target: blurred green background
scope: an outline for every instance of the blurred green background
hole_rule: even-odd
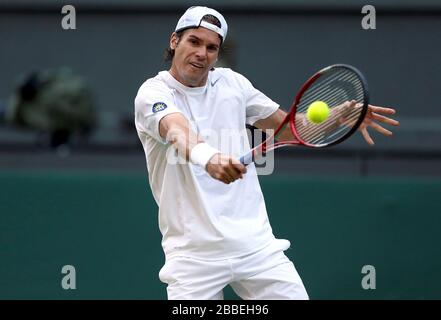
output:
[[[146,185],[146,177],[135,174],[80,172],[56,172],[1,172],[0,215],[0,230],[2,246],[0,272],[0,298],[8,299],[166,299],[165,288],[157,276],[164,260],[157,225],[157,208]],[[439,299],[441,282],[441,250],[439,246],[439,233],[441,205],[437,199],[441,189],[441,182],[427,179],[338,178],[288,177],[261,177],[262,186],[276,237],[288,238],[293,245],[286,253],[294,262],[312,299]],[[61,289],[61,267],[72,264],[76,269],[76,290]],[[376,270],[376,290],[364,290],[361,285],[363,265],[373,265]],[[227,290],[225,298],[237,299],[232,290]]]
[[[166,289],[157,276],[164,261],[158,224],[157,210],[148,183],[144,154],[133,124],[133,100],[142,81],[169,67],[160,59],[178,18],[193,2],[172,0],[72,1],[77,13],[76,30],[64,30],[61,26],[61,5],[55,0],[0,0],[0,116],[19,110],[14,120],[0,124],[0,299],[166,299]],[[375,148],[367,147],[360,135],[356,135],[342,145],[324,150],[287,149],[276,151],[275,173],[260,177],[273,230],[277,237],[289,239],[293,245],[286,253],[294,262],[312,299],[441,299],[441,217],[441,105],[437,96],[441,82],[441,2],[432,0],[412,1],[371,1],[377,12],[376,30],[364,30],[361,26],[363,1],[232,1],[200,1],[223,12],[229,24],[228,42],[219,62],[244,74],[260,89],[287,109],[302,82],[319,68],[334,63],[348,63],[359,67],[368,79],[373,104],[396,107],[401,126],[394,130],[394,138],[385,138],[373,133]],[[76,290],[64,290],[61,286],[65,264],[76,267]],[[365,264],[376,268],[376,290],[364,290],[361,285]],[[231,289],[226,289],[226,299],[238,299]]]

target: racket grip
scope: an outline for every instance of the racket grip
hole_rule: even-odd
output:
[[[248,165],[254,161],[253,150],[250,150],[249,152],[245,154],[241,157],[240,156],[240,161],[243,165],[247,166]]]

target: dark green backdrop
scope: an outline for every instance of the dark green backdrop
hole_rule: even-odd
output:
[[[157,222],[157,211],[144,174],[99,174],[83,171],[79,172],[0,172],[0,299],[162,299],[166,298],[165,287],[157,277],[163,258]],[[441,224],[439,196],[441,192],[441,181],[409,179],[331,179],[271,176],[261,178],[271,222],[276,236],[287,238],[293,243],[287,254],[294,261],[312,299],[441,299],[441,257],[439,228]],[[61,285],[61,267],[72,264],[76,269],[77,290],[62,290]],[[376,269],[376,290],[363,290],[361,286],[363,265],[373,265]],[[237,298],[230,290],[226,290],[226,298]]]

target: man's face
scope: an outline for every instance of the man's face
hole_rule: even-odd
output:
[[[173,76],[180,82],[186,86],[191,87],[199,87],[205,85],[209,72],[214,66],[218,57],[221,40],[216,32],[201,27],[196,29],[186,29],[179,40],[173,32],[170,44],[171,49],[175,49],[175,53],[170,71]]]

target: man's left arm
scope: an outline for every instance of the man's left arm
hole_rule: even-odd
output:
[[[383,135],[390,136],[393,134],[390,130],[384,128],[380,123],[388,124],[394,126],[399,126],[399,122],[393,118],[387,117],[395,114],[396,110],[394,108],[369,105],[367,113],[362,123],[359,128],[359,130],[366,142],[370,145],[374,145],[374,142],[367,130],[369,126]],[[254,124],[254,126],[264,131],[269,130],[276,130],[284,120],[287,114],[287,113],[279,108],[267,118],[258,120]],[[292,130],[283,130],[277,138],[280,140],[295,140],[291,131]]]

